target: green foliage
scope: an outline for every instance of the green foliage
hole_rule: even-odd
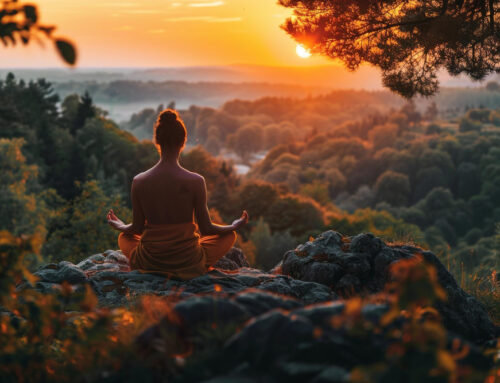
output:
[[[375,190],[377,201],[385,201],[394,206],[406,205],[410,194],[410,185],[408,177],[402,174],[391,171],[387,171],[380,175],[375,185]]]
[[[282,259],[285,252],[294,248],[297,244],[297,242],[288,231],[282,233],[278,232],[272,234],[269,226],[261,217],[257,222],[251,233],[249,238],[256,248],[255,261],[255,266],[263,270],[268,270],[277,265]]]
[[[311,183],[301,186],[299,194],[309,197],[313,199],[320,204],[324,206],[330,203],[329,191],[328,190],[328,185],[318,180],[315,180]]]
[[[345,235],[352,236],[362,232],[370,232],[390,242],[405,243],[412,243],[424,245],[424,236],[420,229],[415,225],[407,223],[401,219],[394,218],[388,211],[378,211],[367,208],[368,209],[358,209],[352,214],[340,211],[329,214],[327,227],[331,227]]]
[[[302,198],[294,195],[290,195],[277,199],[270,207],[266,219],[272,231],[284,231],[289,230],[293,236],[298,236],[311,235],[316,233],[323,228],[324,224],[323,212],[319,206],[313,200]]]
[[[481,123],[478,122],[474,120],[472,120],[468,118],[462,118],[459,125],[459,131],[463,133],[470,132],[476,132],[481,130]]]
[[[37,166],[26,164],[26,160],[21,151],[24,141],[21,139],[0,139],[0,230],[5,230],[17,235],[27,235],[36,236],[39,242],[44,239],[46,232],[46,220],[47,208],[37,192],[39,192],[39,186],[37,181],[38,171]]]
[[[118,381],[135,381],[140,377],[141,381],[152,382],[172,375],[179,367],[173,354],[181,352],[177,336],[169,334],[156,341],[166,345],[168,350],[157,351],[155,355],[144,353],[135,342],[141,332],[158,321],[171,310],[168,301],[146,297],[133,309],[111,309],[97,307],[97,298],[89,285],[75,293],[68,283],[61,284],[61,289],[51,294],[42,294],[26,285],[36,283],[37,278],[24,267],[23,257],[33,249],[39,247],[32,239],[15,237],[3,230],[0,234],[0,305],[3,309],[0,313],[0,381],[5,382],[66,382],[70,380],[97,382],[112,376]],[[15,287],[23,276],[25,280],[22,290]]]
[[[43,249],[43,254],[54,261],[66,260],[75,262],[87,255],[102,252],[103,249],[110,249],[117,248],[117,233],[107,223],[105,218],[109,209],[113,209],[126,222],[131,221],[131,210],[125,207],[120,197],[116,195],[107,195],[96,181],[88,181],[81,185],[80,193],[76,198],[61,209],[51,223],[50,231]]]
[[[237,191],[236,190],[234,201],[231,202],[235,204],[235,208],[238,211],[245,209],[256,219],[263,217],[267,217],[270,206],[279,198],[279,193],[276,187],[269,183],[250,181],[241,185]]]

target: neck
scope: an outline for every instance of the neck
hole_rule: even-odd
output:
[[[180,152],[165,152],[161,154],[160,162],[169,164],[178,165],[179,165],[179,158]]]

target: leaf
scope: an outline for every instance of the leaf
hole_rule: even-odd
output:
[[[94,292],[90,286],[86,284],[85,289],[86,289],[85,293],[84,298],[80,303],[80,305],[81,309],[87,312],[92,310],[97,306],[98,300]]]
[[[33,274],[28,270],[24,268],[23,267],[22,271],[24,278],[33,286],[35,286],[36,282],[40,279],[38,277]]]
[[[53,26],[38,26],[38,29],[46,34],[47,37],[50,37],[52,33],[55,29],[55,27]]]
[[[24,13],[26,18],[33,24],[37,22],[37,10],[35,6],[31,5],[25,5],[24,8]]]
[[[69,41],[62,39],[56,39],[55,42],[56,47],[59,53],[65,62],[71,65],[74,65],[76,61],[76,51],[73,45]]]

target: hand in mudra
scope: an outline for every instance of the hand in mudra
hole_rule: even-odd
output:
[[[232,225],[234,228],[234,230],[237,230],[242,227],[248,222],[249,218],[248,212],[245,210],[244,210],[240,218],[237,219],[233,221]]]
[[[115,229],[119,231],[122,231],[125,225],[125,223],[118,218],[115,214],[112,209],[108,212],[107,216],[107,220],[109,225]]]

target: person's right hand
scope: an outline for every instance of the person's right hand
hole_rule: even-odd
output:
[[[234,230],[237,230],[244,226],[248,221],[249,219],[248,211],[244,210],[240,218],[237,219],[233,221],[232,225],[234,228]]]
[[[108,211],[107,218],[108,224],[116,230],[121,231],[123,231],[124,226],[125,226],[124,222],[119,219],[115,214],[113,210],[112,209]]]

